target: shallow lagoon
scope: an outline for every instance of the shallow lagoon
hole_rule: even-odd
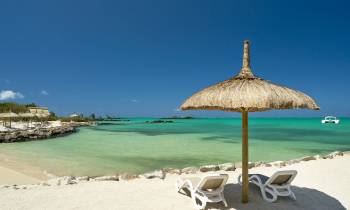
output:
[[[78,133],[63,137],[40,141],[5,144],[0,144],[0,154],[12,161],[37,167],[55,175],[97,175],[112,174],[120,172],[133,172],[140,173],[166,167],[181,167],[230,162],[237,162],[241,160],[241,120],[237,118],[174,120],[174,123],[158,124],[146,124],[145,121],[154,119],[135,118],[128,122],[117,122],[91,127],[80,128]],[[249,124],[249,145],[250,161],[263,161],[284,160],[309,155],[324,154],[337,150],[350,150],[350,119],[341,119],[341,124],[337,125],[320,123],[321,118],[251,118]]]

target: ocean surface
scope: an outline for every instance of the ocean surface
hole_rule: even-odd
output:
[[[241,118],[195,119],[182,119],[174,120],[174,123],[154,124],[148,124],[144,121],[156,119],[132,118],[127,122],[109,122],[97,126],[80,128],[78,133],[62,137],[47,140],[5,144],[0,144],[0,155],[11,161],[36,167],[56,175],[102,175],[129,172],[141,173],[165,167],[173,167],[177,168],[229,162],[239,162],[241,158]],[[325,154],[337,150],[350,150],[350,119],[341,118],[341,123],[337,125],[331,124],[321,124],[320,118],[250,118],[249,125],[249,155],[250,161],[268,161],[292,159],[308,155]]]

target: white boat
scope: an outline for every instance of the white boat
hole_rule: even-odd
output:
[[[325,119],[320,121],[324,124],[326,123],[330,123],[339,124],[340,120],[333,116],[327,116],[324,118]]]

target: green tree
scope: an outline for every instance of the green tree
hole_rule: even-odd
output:
[[[6,102],[4,103],[0,103],[0,113],[4,113],[9,112],[19,113],[28,112],[28,108],[24,105],[19,104],[12,102]]]
[[[48,119],[50,121],[54,121],[58,119],[57,115],[53,112],[51,111],[49,116]]]
[[[33,103],[27,104],[23,105],[26,107],[40,107],[38,105],[32,102]]]

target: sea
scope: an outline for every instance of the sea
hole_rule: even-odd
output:
[[[58,176],[69,175],[80,176],[87,175],[91,176],[108,175],[127,172],[134,173],[143,173],[162,168],[182,168],[190,166],[197,166],[241,161],[241,118],[215,118],[183,119],[171,119],[172,123],[146,123],[157,119],[151,118],[130,118],[119,121],[105,121],[96,126],[79,128],[77,133],[46,140],[0,144],[0,157],[6,161],[34,167]],[[321,118],[249,118],[249,161],[267,161],[286,160],[319,154],[323,155],[337,150],[342,151],[350,150],[350,118],[340,118],[340,124],[321,124]]]

